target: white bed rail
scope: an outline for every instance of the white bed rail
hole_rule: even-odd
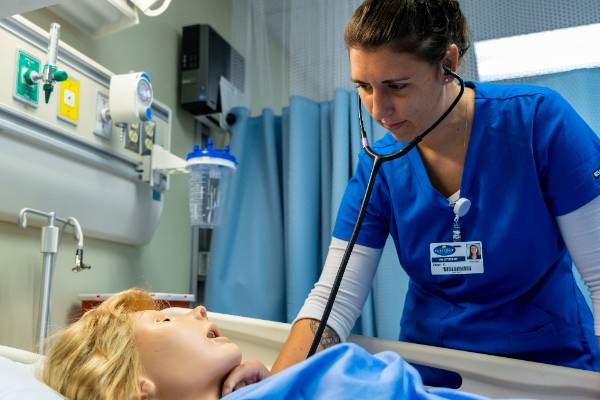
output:
[[[12,347],[0,345],[0,356],[4,357],[23,364],[34,364],[41,360],[43,357],[42,355],[24,350]]]
[[[461,375],[463,383],[460,389],[469,392],[491,397],[543,399],[544,400],[583,400],[600,399],[600,373],[525,361],[502,357],[403,342],[383,340],[362,336],[352,335],[348,341],[358,344],[372,353],[388,350],[397,352],[406,360],[410,362],[453,371]],[[274,362],[278,353],[290,330],[290,324],[209,312],[208,316],[210,320],[218,325],[223,334],[240,346],[245,358],[257,358],[270,367]],[[189,309],[171,308],[164,311],[172,315],[179,315],[190,311]]]

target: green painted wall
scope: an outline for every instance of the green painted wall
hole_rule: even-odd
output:
[[[151,242],[145,246],[135,247],[87,238],[85,248],[86,263],[91,263],[94,269],[76,274],[70,271],[74,257],[75,243],[68,235],[62,239],[53,280],[52,312],[51,325],[53,331],[64,326],[79,310],[78,294],[83,293],[112,292],[135,286],[155,291],[181,293],[189,293],[191,241],[187,207],[187,182],[185,176],[177,175],[172,177],[170,190],[166,193],[163,213],[157,230]],[[182,26],[197,23],[209,23],[229,42],[231,35],[231,14],[232,0],[175,0],[164,14],[155,18],[140,16],[141,24],[96,40],[79,31],[47,10],[37,10],[23,15],[46,30],[54,20],[62,24],[61,39],[115,73],[125,73],[131,70],[146,70],[152,78],[156,98],[173,110],[171,151],[182,158],[192,146],[194,125],[192,116],[178,107],[178,56]],[[5,313],[4,322],[0,324],[0,344],[34,350],[43,258],[40,253],[40,229],[29,228],[25,231],[19,229],[16,224],[0,223],[0,308]]]

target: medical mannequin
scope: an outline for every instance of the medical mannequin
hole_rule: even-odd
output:
[[[386,239],[392,236],[400,262],[410,279],[401,321],[400,340],[590,370],[600,371],[600,234],[600,139],[556,91],[535,86],[465,82],[465,93],[451,113],[406,156],[383,164],[377,176],[361,229],[320,344],[320,350],[345,340],[359,317],[371,286]],[[469,47],[467,24],[457,0],[365,0],[346,24],[344,35],[351,67],[351,76],[365,109],[388,133],[371,146],[378,155],[395,153],[438,119],[461,90],[452,77],[444,73],[444,66],[455,72]],[[272,370],[278,372],[306,357],[354,226],[373,160],[362,150],[355,174],[348,184],[338,212],[329,252],[320,278],[298,314],[289,337]],[[426,384],[455,386],[455,378],[429,369],[420,369]],[[591,292],[595,318],[590,311],[572,273],[573,260]],[[453,210],[459,200],[469,199],[470,210],[458,219]],[[452,257],[456,246],[461,252]]]
[[[44,382],[71,400],[122,399],[200,400],[220,398],[221,394],[263,379],[270,374],[260,362],[252,360],[242,362],[240,348],[219,333],[218,327],[208,321],[205,307],[198,307],[183,316],[172,318],[160,311],[148,293],[138,289],[131,289],[112,296],[95,309],[90,311],[58,336],[49,351],[42,375]]]

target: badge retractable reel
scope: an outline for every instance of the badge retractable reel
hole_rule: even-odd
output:
[[[470,209],[471,205],[471,201],[466,198],[460,198],[454,203],[453,210],[455,217],[453,222],[452,235],[452,240],[455,242],[459,242],[462,240],[461,236],[461,232],[459,220],[465,215],[467,214]]]

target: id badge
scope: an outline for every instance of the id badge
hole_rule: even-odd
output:
[[[479,274],[484,272],[482,245],[481,241],[473,241],[469,242],[430,243],[430,251],[431,271],[432,275],[474,274]]]

